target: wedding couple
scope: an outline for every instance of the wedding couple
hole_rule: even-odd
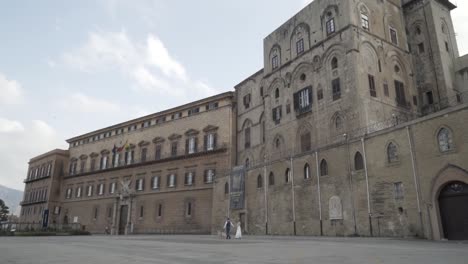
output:
[[[229,218],[227,218],[224,225],[224,229],[226,233],[226,239],[231,239],[230,233],[231,229],[231,227],[235,227],[233,223],[231,222]],[[238,221],[237,228],[235,236],[235,239],[240,239],[242,238],[241,223],[239,222]]]

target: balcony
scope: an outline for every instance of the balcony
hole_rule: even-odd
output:
[[[20,204],[21,206],[32,205],[46,203],[49,201],[46,199],[38,199],[40,200],[32,201],[21,201]]]
[[[82,171],[78,171],[75,173],[65,173],[64,177],[67,178],[82,176],[113,171],[124,169],[133,168],[141,166],[162,163],[172,161],[187,159],[205,156],[209,155],[218,154],[227,151],[227,144],[223,144],[223,145],[216,148],[212,150],[205,150],[190,154],[185,154],[181,155],[164,157],[160,159],[156,159],[149,157],[143,160],[134,159],[129,163],[118,164],[117,166],[113,166],[112,163],[109,163],[107,168],[102,169],[96,168],[98,169],[91,170],[87,168]]]
[[[25,183],[29,183],[43,180],[51,178],[50,174],[49,176],[45,176],[37,178],[31,179],[24,179],[23,183],[24,182]]]

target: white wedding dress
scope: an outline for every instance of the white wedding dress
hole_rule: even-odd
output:
[[[242,237],[241,225],[240,222],[237,224],[237,230],[235,235],[235,239],[241,239]]]

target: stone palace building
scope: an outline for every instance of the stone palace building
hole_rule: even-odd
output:
[[[459,57],[450,11],[457,7],[448,0],[315,0],[264,39],[264,67],[235,86],[235,90],[72,138],[67,141],[70,145],[69,150],[54,150],[30,160],[21,215],[21,222],[54,225],[80,224],[81,228],[95,233],[128,234],[153,233],[215,233],[221,230],[226,215],[240,222],[244,231],[249,234],[291,235],[420,237],[430,239],[468,239],[468,80],[468,56]]]

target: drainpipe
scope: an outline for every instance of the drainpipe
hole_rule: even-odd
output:
[[[317,184],[318,202],[319,207],[319,211],[320,229],[320,236],[323,236],[323,231],[322,212],[322,208],[321,197],[320,178],[319,162],[318,155],[318,151],[315,152],[316,162],[316,166]]]
[[[370,231],[370,235],[373,236],[372,219],[371,207],[370,202],[369,183],[368,173],[366,155],[365,146],[364,142],[364,138],[361,138],[361,141],[363,153],[365,174],[366,182],[367,200],[368,211],[369,225]]]
[[[295,236],[297,234],[296,229],[296,219],[295,202],[295,197],[294,180],[294,172],[293,161],[293,157],[291,156],[290,160],[291,172],[292,198],[293,219],[293,232]]]
[[[267,182],[267,176],[266,159],[266,155],[264,155],[264,193],[264,201],[265,219],[265,234],[268,235],[268,207],[267,190],[268,187]]]
[[[353,216],[354,226],[354,234],[356,235],[358,234],[357,229],[357,225],[356,214],[354,197],[353,193],[354,189],[353,188],[353,184],[352,177],[350,160],[349,143],[348,135],[344,133],[343,137],[345,138],[346,142],[346,156],[345,154],[346,160],[349,180],[350,192],[351,203]]]
[[[414,152],[413,142],[409,126],[407,126],[407,133],[409,142],[410,150],[412,165],[413,178],[416,192],[416,196],[417,202],[418,212],[420,220],[421,229],[423,236],[425,232],[424,227],[422,215],[421,205],[420,198],[420,194],[418,177],[416,169],[416,166],[415,161],[416,163]]]

